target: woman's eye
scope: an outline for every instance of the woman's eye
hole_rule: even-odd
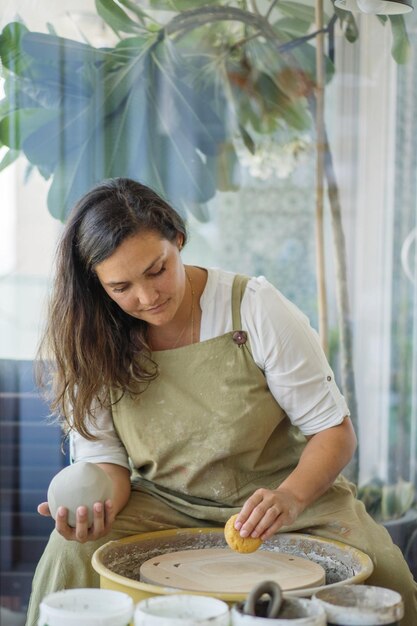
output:
[[[149,276],[154,277],[161,275],[165,270],[167,268],[164,266],[162,266],[161,269],[154,273],[150,273]]]
[[[126,287],[121,287],[119,288],[113,288],[113,293],[121,293],[125,291],[126,289]]]

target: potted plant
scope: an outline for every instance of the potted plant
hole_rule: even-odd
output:
[[[377,477],[358,488],[358,497],[364,504],[369,514],[377,521],[385,526],[394,542],[402,551],[414,575],[417,576],[417,513],[416,490],[411,482],[400,479],[396,483],[388,484]]]

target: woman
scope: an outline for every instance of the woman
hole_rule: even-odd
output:
[[[352,544],[370,554],[376,569],[368,582],[400,590],[407,605],[406,625],[414,626],[417,615],[416,587],[404,559],[383,528],[374,523],[354,497],[352,485],[338,475],[354,453],[356,442],[344,397],[339,392],[316,335],[303,314],[263,278],[251,279],[218,270],[183,265],[180,254],[187,237],[182,218],[152,190],[129,179],[116,179],[103,182],[79,201],[66,227],[58,251],[58,263],[48,325],[42,345],[42,353],[53,361],[52,406],[70,428],[72,459],[98,463],[114,480],[114,500],[94,505],[94,524],[88,529],[85,506],[78,509],[75,529],[68,526],[66,509],[59,508],[55,528],[36,572],[27,625],[35,626],[38,605],[44,594],[61,588],[99,586],[89,561],[97,547],[113,538],[165,528],[223,525],[232,514],[239,513],[235,524],[241,535],[266,539],[279,531],[300,530]],[[42,502],[39,513],[49,515],[48,505]]]

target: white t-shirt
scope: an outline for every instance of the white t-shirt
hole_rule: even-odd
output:
[[[321,347],[317,333],[310,325],[307,317],[262,276],[249,279],[241,304],[241,315],[242,329],[247,332],[253,357],[260,369],[264,372],[269,389],[292,423],[306,435],[311,435],[330,427],[340,424],[349,413],[347,405],[334,380],[334,376]],[[235,274],[218,269],[208,269],[208,279],[200,301],[202,312],[200,342],[232,331],[231,292]],[[89,429],[100,438],[96,441],[88,441],[75,432],[71,433],[71,458],[75,461],[105,462],[114,463],[129,468],[127,453],[114,429],[110,410],[102,409],[96,416],[96,423]]]

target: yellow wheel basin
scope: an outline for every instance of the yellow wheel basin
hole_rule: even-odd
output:
[[[195,528],[191,529],[176,529],[139,534],[106,543],[93,554],[92,566],[99,575],[101,588],[116,590],[129,594],[135,602],[157,595],[164,595],[184,592],[181,588],[159,586],[140,581],[139,572],[141,565],[150,558],[176,551],[209,548],[227,548],[223,528]],[[320,586],[289,591],[284,595],[310,597],[319,590],[342,585],[363,583],[372,573],[373,565],[369,556],[357,549],[340,542],[300,533],[280,533],[263,543],[260,550],[265,550],[291,554],[309,559],[323,567],[326,574],[326,583]],[[243,601],[246,597],[247,593],[199,592],[198,595],[205,595],[218,598],[231,604]]]

